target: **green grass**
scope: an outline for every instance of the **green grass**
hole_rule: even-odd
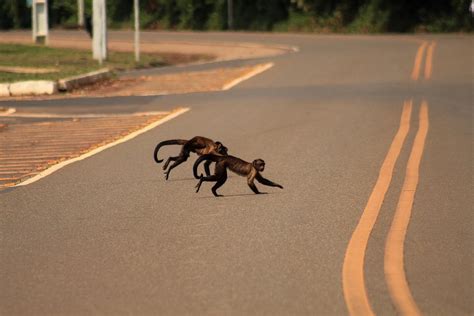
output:
[[[27,80],[54,80],[77,75],[93,71],[105,67],[115,70],[163,66],[170,63],[167,57],[163,57],[157,54],[141,54],[139,63],[135,62],[133,53],[111,52],[109,50],[108,59],[100,66],[97,61],[92,59],[92,51],[48,47],[44,46],[5,44],[0,44],[0,66],[19,67],[54,68],[58,68],[60,72],[45,74],[25,74],[9,73],[0,71],[0,82],[11,82]]]

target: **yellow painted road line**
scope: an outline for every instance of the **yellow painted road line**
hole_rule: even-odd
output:
[[[425,65],[425,69],[424,76],[426,80],[430,79],[432,74],[433,55],[435,46],[436,46],[436,42],[432,41],[427,50],[427,53]]]
[[[405,178],[401,193],[392,224],[390,228],[386,242],[385,251],[384,266],[385,276],[389,291],[394,304],[400,315],[422,315],[416,304],[411,294],[407,281],[404,268],[404,243],[407,230],[411,215],[414,199],[419,178],[419,169],[429,125],[428,110],[428,105],[426,101],[423,101],[420,109],[419,118],[419,127],[407,165]]]
[[[350,315],[375,315],[369,302],[365,285],[364,272],[364,262],[366,249],[369,238],[383,202],[386,193],[390,184],[394,167],[404,143],[405,139],[410,127],[410,120],[412,108],[412,100],[404,102],[399,129],[393,140],[380,170],[378,178],[357,226],[352,235],[346,250],[343,266],[342,277],[344,296]]]
[[[419,47],[416,55],[414,64],[411,76],[411,79],[416,81],[419,78],[421,66],[422,61],[424,52],[426,47],[428,43],[425,41],[423,41]]]

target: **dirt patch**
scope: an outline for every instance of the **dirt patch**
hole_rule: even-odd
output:
[[[262,67],[262,64],[249,66],[228,68],[222,68],[206,71],[201,71],[151,76],[143,76],[138,78],[132,77],[124,77],[114,80],[105,81],[70,93],[71,96],[133,96],[179,94],[201,92],[221,91],[230,83]]]
[[[164,52],[159,54],[160,56],[163,60],[166,65],[178,65],[194,63],[202,62],[206,62],[214,60],[216,57],[212,55],[202,54],[190,54],[170,53],[166,53]]]

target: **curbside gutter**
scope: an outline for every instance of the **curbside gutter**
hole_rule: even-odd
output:
[[[112,76],[112,72],[107,68],[103,68],[96,71],[72,77],[70,77],[58,80],[58,87],[60,91],[69,91],[77,88],[86,85],[92,84],[102,80],[110,78]]]

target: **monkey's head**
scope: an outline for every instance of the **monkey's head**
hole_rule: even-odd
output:
[[[215,143],[217,147],[216,149],[219,154],[223,155],[227,155],[228,149],[228,148],[221,143],[222,142],[216,141]]]
[[[257,171],[262,172],[263,172],[265,167],[265,163],[264,160],[260,159],[257,159],[253,161],[252,164],[255,168]]]

